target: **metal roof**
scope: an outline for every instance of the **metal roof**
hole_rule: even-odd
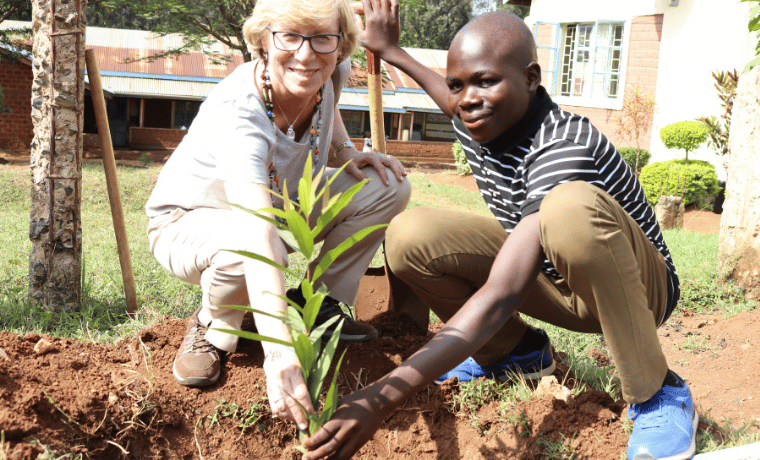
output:
[[[88,49],[94,50],[104,86],[120,97],[167,98],[202,100],[206,98],[216,83],[231,73],[244,60],[240,54],[219,43],[209,48],[231,58],[227,63],[216,63],[202,51],[193,51],[177,57],[145,61],[131,61],[152,55],[182,43],[182,36],[178,34],[162,37],[152,32],[94,27],[86,27],[86,44]],[[382,62],[391,81],[383,83],[383,107],[386,112],[401,113],[409,111],[442,113],[437,106],[410,77],[389,64]],[[445,75],[447,51],[413,48],[404,48],[408,53],[424,65],[440,74]],[[342,92],[338,105],[345,110],[369,110],[369,99],[366,88],[347,88]],[[31,23],[20,21],[5,21],[0,24],[1,29],[29,27]],[[360,71],[354,75],[361,79],[365,75]]]

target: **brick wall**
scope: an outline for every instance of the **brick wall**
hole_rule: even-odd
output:
[[[146,149],[150,150],[167,149],[173,149],[177,147],[184,137],[187,131],[183,130],[159,128],[151,128],[129,127],[129,147],[133,149]]]
[[[33,75],[31,67],[21,62],[11,62],[1,61],[0,66],[0,82],[4,95],[4,105],[11,108],[12,112],[0,114],[0,148],[11,150],[28,150],[33,137],[33,126],[31,116],[31,91]]]
[[[386,153],[394,156],[404,161],[409,161],[435,163],[454,163],[454,158],[452,152],[452,142],[409,141],[386,140]],[[363,138],[353,138],[352,141],[355,145],[357,149],[361,151],[364,145]],[[327,165],[334,167],[340,166],[331,154]]]

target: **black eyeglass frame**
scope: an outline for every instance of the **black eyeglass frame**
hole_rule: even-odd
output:
[[[272,40],[275,47],[279,50],[289,52],[297,51],[302,46],[304,41],[308,41],[312,51],[318,54],[329,54],[335,52],[340,45],[341,34],[326,34],[304,35],[290,31],[275,31],[268,26],[266,27],[272,35]],[[293,49],[284,49],[279,47],[275,35],[276,33],[288,34],[297,36],[301,38],[301,40],[297,47]],[[317,37],[338,37],[335,48],[330,51],[319,51],[315,49],[311,40]]]

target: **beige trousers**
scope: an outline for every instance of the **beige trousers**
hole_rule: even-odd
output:
[[[199,317],[202,323],[210,327],[240,330],[245,312],[224,307],[228,305],[249,305],[243,266],[244,257],[224,250],[245,248],[245,232],[239,232],[240,222],[233,211],[222,209],[203,208],[188,211],[181,209],[150,219],[148,231],[151,251],[162,266],[184,281],[202,286],[202,307]],[[334,248],[361,229],[380,224],[386,224],[406,207],[411,193],[411,186],[407,178],[399,183],[388,168],[389,185],[385,187],[374,168],[365,166],[362,170],[370,180],[341,212],[316,238],[323,243],[321,255]],[[359,282],[384,238],[385,228],[369,235],[340,256],[319,279],[327,286],[331,296],[349,305],[354,305]],[[237,336],[210,330],[206,338],[219,349],[233,352],[237,344]],[[331,185],[331,195],[346,191],[358,181],[346,173],[341,173]],[[326,177],[332,177],[336,170],[326,171]]]
[[[545,253],[563,277],[559,282],[540,272],[518,311],[540,320],[574,331],[603,334],[620,374],[624,398],[630,403],[646,402],[661,386],[668,368],[656,334],[656,327],[665,312],[667,297],[667,278],[665,261],[637,224],[609,194],[583,181],[558,185],[545,197],[540,208],[540,239]],[[386,234],[386,254],[396,308],[407,311],[430,307],[443,321],[447,321],[486,280],[495,257],[508,235],[494,218],[441,209],[412,208],[394,218]],[[495,336],[472,356],[479,364],[487,365],[505,356],[516,346],[527,326],[517,312]]]

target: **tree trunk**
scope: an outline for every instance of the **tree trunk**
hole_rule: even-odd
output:
[[[46,310],[59,311],[71,311],[78,308],[81,295],[81,226],[80,217],[82,162],[82,133],[84,98],[84,53],[85,41],[84,0],[32,0],[32,25],[34,32],[33,58],[32,115],[34,126],[34,136],[31,147],[31,176],[32,180],[31,201],[30,236],[32,244],[29,269],[29,297],[33,303],[44,305]]]
[[[760,143],[760,65],[751,71],[740,76],[733,112],[729,143],[730,152],[727,163],[726,197],[721,218],[719,249],[719,261],[722,272],[744,287],[748,298],[760,299],[760,189],[757,185],[757,179],[760,175],[760,159],[757,148]]]

